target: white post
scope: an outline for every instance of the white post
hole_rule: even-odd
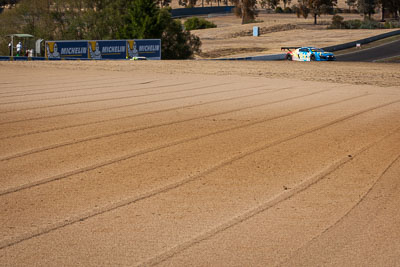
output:
[[[40,56],[41,52],[41,42],[44,40],[42,39],[38,39],[36,42],[36,48],[35,46],[36,50],[36,56],[40,55],[38,56]]]
[[[11,35],[11,55],[13,58],[13,49],[14,45],[13,40],[13,35]]]

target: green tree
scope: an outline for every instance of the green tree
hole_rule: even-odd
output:
[[[85,38],[85,34],[87,30],[85,22],[86,14],[90,8],[88,1],[66,0],[68,1],[56,0],[52,2],[51,12],[52,14],[53,24],[57,25],[57,30],[53,34],[53,39],[58,39],[63,40],[67,39],[72,40],[77,40]]]
[[[124,27],[122,27],[118,34],[118,38],[124,39],[161,38],[162,48],[162,59],[181,59],[192,58],[195,52],[200,52],[201,43],[199,38],[188,31],[182,29],[182,23],[178,20],[173,20],[170,13],[170,9],[166,8],[160,9],[154,0],[135,0],[128,6],[127,13],[124,19]]]
[[[8,34],[21,32],[33,34],[36,38],[65,40],[96,39],[139,39],[162,38],[162,54],[169,58],[184,58],[193,57],[194,52],[199,52],[201,43],[199,38],[184,30],[180,21],[173,21],[169,9],[160,9],[157,0],[22,0],[16,7],[0,14],[0,46],[6,48],[1,52],[7,54],[7,48],[8,38],[3,37]]]
[[[1,8],[8,7],[12,8],[13,7],[20,1],[18,0],[0,0],[0,6]]]
[[[332,12],[333,11],[333,7],[337,5],[337,0],[298,0],[299,4],[298,8],[296,10],[297,15],[300,16],[300,15],[304,17],[305,18],[307,18],[310,13],[313,16],[314,20],[314,24],[317,24],[317,17],[318,17],[322,14],[328,14]]]
[[[291,2],[291,1],[292,0],[282,0],[282,1],[284,5],[284,10],[288,4],[289,6]]]
[[[364,18],[366,18],[368,14],[368,17],[370,20],[372,15],[373,14],[375,13],[375,8],[376,8],[378,3],[377,0],[358,0],[358,4],[357,2],[358,9],[361,14],[364,14]]]
[[[149,0],[135,0],[130,3],[127,8],[127,13],[123,20],[123,25],[120,29],[118,34],[119,38],[137,38],[141,39],[150,38],[158,38],[162,35],[163,29],[167,26],[163,24],[166,23],[165,19],[159,11],[160,10],[155,1]]]
[[[171,2],[171,0],[157,0],[157,2],[160,7],[161,8],[169,6]]]
[[[178,1],[179,5],[186,7],[191,8],[196,6],[197,0],[180,0]]]
[[[178,20],[172,20],[167,26],[162,35],[162,59],[185,59],[192,58],[195,52],[201,52],[200,48],[201,44],[200,38],[192,34],[188,31],[183,31],[181,22]]]
[[[274,9],[279,5],[280,1],[281,0],[267,0],[267,3],[270,9]]]
[[[236,16],[242,18],[242,24],[248,23],[254,21],[256,17],[258,14],[256,7],[257,3],[257,0],[232,0],[232,2],[235,6],[234,13],[235,11]]]
[[[51,7],[53,20],[57,26],[57,30],[55,34],[56,39],[113,39],[117,38],[118,33],[123,22],[123,18],[127,12],[125,7],[132,1],[128,0],[54,0]]]
[[[349,9],[350,12],[351,8],[354,8],[356,5],[357,0],[346,0],[345,3],[348,5]]]
[[[379,0],[379,3],[381,7],[382,13],[382,21],[386,20],[385,19],[385,14],[386,12],[390,14],[393,18],[397,18],[399,17],[400,7],[400,1],[398,0]]]
[[[31,34],[38,37],[49,37],[52,35],[50,33],[54,28],[51,22],[50,1],[46,0],[24,0],[19,3],[16,7],[11,10],[9,10],[1,15],[4,19],[10,22],[5,24],[1,23],[1,26],[5,26],[2,30],[8,33],[16,33],[18,32]],[[14,24],[14,26],[9,25],[9,23]]]
[[[267,0],[260,0],[259,5],[260,3],[261,8],[266,9],[267,7],[267,3],[268,5]]]

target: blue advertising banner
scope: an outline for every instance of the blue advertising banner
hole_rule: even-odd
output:
[[[125,59],[126,57],[126,41],[124,40],[99,40],[95,41],[88,41],[88,47],[89,51],[88,58],[91,59]]]
[[[95,60],[106,59],[111,60],[126,59],[136,57],[144,57],[150,60],[161,60],[161,39],[146,39],[144,40],[112,40],[68,41],[49,41],[45,43],[46,51],[45,58],[54,60],[59,59],[97,59]]]
[[[49,59],[63,59],[67,58],[82,59],[88,59],[88,41],[46,41],[45,46],[45,57]]]
[[[126,56],[129,58],[136,57],[145,57],[150,60],[160,60],[161,58],[161,40],[159,39],[145,39],[141,40],[127,40],[127,52]]]

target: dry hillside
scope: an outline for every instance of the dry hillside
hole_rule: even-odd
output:
[[[173,8],[183,8],[183,7],[179,5],[179,0],[172,0],[170,6]],[[345,2],[345,0],[338,0],[338,2],[337,7],[342,8],[346,8],[348,7]],[[208,5],[206,1],[203,1],[204,6],[217,6],[216,2],[215,0],[212,4],[211,1]],[[196,7],[201,7],[202,5],[202,1],[200,0],[198,0],[196,4]],[[294,0],[291,4],[295,4],[298,2]]]

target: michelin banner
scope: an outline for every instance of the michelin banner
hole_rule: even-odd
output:
[[[103,59],[114,60],[136,57],[145,57],[150,60],[161,60],[161,40],[157,39],[147,39],[145,40],[101,40],[79,41],[52,41],[46,42],[46,58],[51,59],[69,59],[73,58],[80,59],[94,59],[98,60]]]
[[[125,59],[126,57],[126,42],[125,40],[122,40],[118,41],[88,41],[89,55],[88,59]]]
[[[81,59],[88,59],[88,41],[50,41],[45,43],[45,57],[49,59],[64,59],[68,58]]]
[[[145,39],[141,40],[127,40],[127,54],[126,56],[130,58],[138,56],[141,57],[145,57],[148,59],[153,59],[160,60],[161,58],[161,40],[157,39]]]

